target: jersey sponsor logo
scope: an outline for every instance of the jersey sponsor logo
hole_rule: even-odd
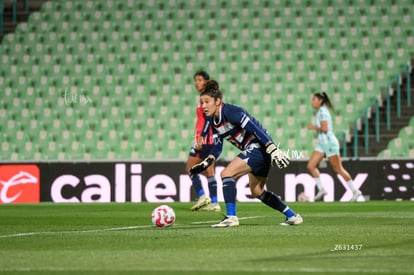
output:
[[[35,165],[0,165],[0,203],[35,203],[40,201],[40,175],[39,168]]]

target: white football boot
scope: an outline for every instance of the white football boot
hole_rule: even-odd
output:
[[[211,200],[208,196],[204,195],[202,195],[198,200],[196,204],[193,206],[191,208],[192,211],[196,211],[203,207],[204,206],[208,205],[209,203],[210,205]]]
[[[353,193],[353,198],[352,196],[351,202],[356,202],[358,198],[358,197],[362,195],[362,192],[359,190],[355,190]]]
[[[314,201],[318,201],[322,200],[325,195],[327,195],[327,193],[323,188],[321,189],[320,189],[314,199]]]
[[[288,218],[286,218],[285,222],[281,223],[280,224],[280,225],[285,226],[295,225],[299,225],[303,223],[303,221],[302,217],[298,214],[295,215],[295,216]]]
[[[228,217],[226,216],[222,221],[217,224],[211,225],[212,228],[217,228],[234,227],[238,227],[239,225],[239,221],[237,217],[238,216],[232,216]]]
[[[207,211],[220,212],[221,210],[221,208],[219,204],[217,203],[211,203],[207,205],[206,206],[199,209],[201,211]]]

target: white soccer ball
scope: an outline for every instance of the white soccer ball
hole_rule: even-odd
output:
[[[153,210],[152,215],[152,224],[158,227],[168,227],[174,224],[175,220],[175,214],[174,210],[170,207],[166,205],[160,205]]]

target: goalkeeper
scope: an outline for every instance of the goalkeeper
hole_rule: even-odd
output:
[[[223,192],[226,208],[226,217],[219,223],[212,225],[212,227],[234,227],[240,225],[236,213],[236,185],[235,180],[248,173],[250,190],[253,196],[259,199],[264,203],[274,209],[279,211],[285,215],[287,219],[280,225],[297,225],[303,222],[302,218],[286,205],[282,201],[277,194],[264,189],[268,176],[270,166],[277,166],[281,169],[287,167],[289,163],[289,159],[274,143],[266,131],[257,120],[240,107],[222,102],[223,94],[219,89],[218,84],[215,80],[209,80],[204,90],[200,95],[201,106],[204,112],[208,117],[202,135],[211,128],[218,137],[218,140],[212,148],[208,157],[198,164],[193,166],[190,170],[190,174],[196,174],[201,172],[209,166],[219,155],[222,149],[222,139],[227,140],[242,151],[237,157],[233,159],[221,173],[223,188]]]

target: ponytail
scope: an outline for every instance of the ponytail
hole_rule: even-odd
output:
[[[223,97],[223,95],[219,88],[219,85],[217,81],[215,80],[210,80],[208,81],[207,82],[204,90],[200,95],[200,96],[204,95],[208,95],[216,99],[217,100],[218,98],[222,99]]]
[[[330,110],[332,110],[335,114],[336,112],[333,105],[332,104],[328,96],[325,92],[320,92],[322,93],[315,93],[314,95],[318,98],[322,100],[322,105],[326,105]]]

